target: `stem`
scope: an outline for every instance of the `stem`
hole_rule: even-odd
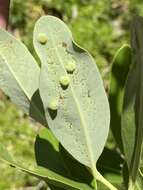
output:
[[[100,181],[102,183],[111,190],[119,190],[115,187],[107,180],[97,171],[96,176],[96,180]]]
[[[5,28],[3,29],[7,29],[8,25],[9,14],[9,10],[10,0],[0,0],[0,27]]]
[[[97,183],[95,177],[92,182],[92,186],[94,190],[98,189],[97,188]]]
[[[129,186],[128,190],[134,190],[134,185],[132,181],[133,180],[129,180]]]

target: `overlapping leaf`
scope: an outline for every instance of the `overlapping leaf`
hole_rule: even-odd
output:
[[[61,145],[57,140],[52,133],[48,128],[44,128],[43,130],[42,128],[37,136],[35,144],[35,150],[36,160],[38,165],[52,170],[61,175],[67,177],[76,181],[82,182],[91,185],[93,178],[91,174],[86,167],[78,162],[70,155],[68,153]]]
[[[12,101],[22,108],[25,112],[31,115],[37,120],[43,124],[46,125],[46,123],[44,117],[44,112],[43,114],[41,109],[40,111],[40,106],[37,106],[36,102],[32,97],[38,88],[39,84],[39,75],[40,69],[38,65],[33,57],[27,49],[24,44],[23,44],[14,37],[7,32],[2,29],[0,29],[0,87],[4,92],[4,93],[10,97]],[[39,97],[40,96],[36,95],[34,96],[37,96],[38,102],[40,101]],[[32,115],[30,111],[30,110],[32,110]]]
[[[6,162],[8,164],[13,166],[38,178],[40,178],[47,182],[47,183],[53,185],[51,186],[59,187],[63,189],[78,190],[93,190],[88,185],[81,183],[79,183],[64,177],[48,169],[46,169],[42,167],[33,167],[33,170],[30,170],[24,167],[20,164],[15,162],[15,161],[11,156],[4,146],[0,143],[0,160]],[[33,160],[33,164],[34,166],[34,162]]]

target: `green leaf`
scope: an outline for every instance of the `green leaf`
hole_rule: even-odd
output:
[[[122,183],[122,179],[121,175],[113,173],[106,173],[105,175],[106,179],[112,183],[113,184],[117,186],[119,190],[125,190],[123,187]],[[110,190],[104,186],[102,185],[104,184],[98,183],[98,189],[101,190]]]
[[[128,167],[126,162],[124,162],[123,167],[123,171],[122,169],[123,173],[122,171],[123,177],[124,185],[126,189],[128,189],[129,181],[129,172]]]
[[[93,179],[92,175],[91,174],[86,167],[78,162],[70,155],[68,153],[61,145],[57,140],[49,129],[45,128],[43,130],[42,128],[37,136],[35,144],[35,150],[36,160],[38,165],[49,169],[56,172],[57,173],[76,181],[86,183],[90,185]]]
[[[142,190],[143,188],[143,175],[139,169],[139,171],[137,177],[137,179],[135,185],[135,190]]]
[[[113,135],[121,151],[123,150],[121,136],[121,116],[123,104],[123,100],[125,83],[131,62],[131,48],[127,45],[123,45],[117,52],[113,60],[111,73],[110,78],[110,83],[109,98],[111,114],[111,122],[110,124]]]
[[[64,189],[73,190],[93,190],[87,185],[82,183],[76,182],[67,178],[64,177],[48,169],[46,169],[42,167],[31,167],[34,169],[30,170],[26,168],[20,164],[15,162],[9,153],[4,146],[0,143],[0,160],[5,162],[6,163],[23,171],[24,172],[26,172],[38,178],[40,178],[47,182],[47,183],[57,187],[60,187]]]
[[[65,150],[61,144],[60,145],[60,153],[63,160],[70,173],[70,175],[71,179],[81,182],[88,183],[86,184],[93,185],[93,180],[94,182],[94,186],[96,182],[96,180],[95,182],[91,173],[88,168],[79,162],[75,159]]]
[[[32,110],[32,114],[30,111],[30,114],[32,117],[40,122],[45,125],[45,119],[41,112],[34,101],[31,101],[33,95],[36,91],[38,89],[39,83],[39,75],[40,69],[33,57],[27,49],[24,44],[23,44],[18,40],[10,34],[2,29],[0,29],[0,87],[4,92],[4,93],[10,97],[12,101],[22,108],[27,114],[29,114],[29,110]]]
[[[63,190],[63,188],[59,188],[58,186],[58,188],[52,185],[48,185],[49,188],[46,190]]]
[[[142,145],[142,149],[140,161],[140,169],[143,174],[143,143]]]
[[[135,184],[135,190],[142,190],[143,188],[143,143],[142,146],[142,152],[140,160],[140,165],[139,166],[137,178]]]
[[[62,21],[55,17],[49,16],[44,16],[37,21],[34,31],[34,47],[41,60],[42,64],[40,79],[40,88],[39,86],[40,93],[44,106],[46,116],[49,126],[54,134],[68,152],[81,163],[91,168],[94,177],[98,176],[96,169],[96,163],[103,150],[108,135],[110,118],[109,107],[107,97],[104,89],[102,80],[96,65],[88,52],[81,48],[73,41],[71,33],[67,27]],[[39,40],[39,35],[44,33],[47,38],[47,42],[43,44]],[[74,64],[74,70],[72,69]]]
[[[105,147],[97,163],[98,172],[99,170],[102,174],[107,173],[111,173],[120,174],[121,172],[121,168],[122,170],[121,166],[123,165],[123,160],[124,162],[123,158],[121,158],[120,154],[116,151],[115,150],[111,150]]]
[[[66,177],[69,177],[69,172],[65,165],[64,164],[62,158],[60,154],[60,145],[58,141],[48,128],[42,128],[36,138],[35,145],[35,153],[36,161],[38,165],[44,167],[53,171]]]
[[[141,154],[142,143],[143,139],[143,121],[142,117],[143,113],[143,87],[142,83],[143,79],[143,35],[142,37],[143,29],[143,19],[140,17],[135,17],[132,22],[131,28],[132,30],[131,37],[132,41],[131,41],[133,56],[133,64],[128,76],[125,89],[125,93],[123,106],[122,123],[122,134],[123,146],[125,155],[125,159],[126,159],[129,171],[130,184],[129,187],[131,189],[133,188],[137,177],[139,167],[139,163]]]
[[[44,126],[48,127],[48,124],[46,120],[44,106],[43,108],[43,103],[40,96],[39,91],[39,89],[35,91],[30,101],[30,105],[29,112],[30,117],[31,117],[40,123]]]
[[[25,46],[19,41],[17,40],[11,35],[7,32],[1,29],[0,30],[0,86],[5,93],[9,96],[10,96],[12,100],[24,109],[24,111],[28,112],[29,110],[29,101],[32,97],[33,93],[37,90],[38,86],[39,68],[36,62]]]

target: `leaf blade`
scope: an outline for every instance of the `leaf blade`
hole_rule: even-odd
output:
[[[117,52],[113,60],[110,78],[109,100],[110,106],[111,116],[111,120],[110,124],[112,132],[116,142],[119,147],[122,152],[123,150],[123,148],[121,136],[121,118],[123,103],[124,89],[127,76],[128,72],[129,72],[129,68],[131,64],[131,49],[128,44],[127,46],[126,44],[117,50]]]
[[[15,167],[38,178],[40,178],[47,182],[48,183],[57,187],[60,187],[65,189],[78,190],[92,190],[88,185],[81,183],[76,182],[67,178],[61,176],[50,170],[40,167],[33,167],[32,171],[26,168],[20,164],[15,162],[9,153],[4,146],[0,143],[0,160],[5,162],[6,163]]]
[[[37,120],[44,125],[48,125],[45,123],[44,116],[41,109],[39,109],[34,101],[31,101],[33,95],[37,90],[39,86],[39,77],[40,69],[38,65],[33,57],[23,43],[18,40],[13,36],[4,30],[0,28],[0,87],[4,92],[4,93],[10,97],[12,101],[22,108],[25,113],[30,114],[33,118]],[[30,113],[31,108],[34,113],[35,114]]]
[[[142,128],[143,124],[142,117],[143,109],[142,104],[143,106],[143,89],[141,84],[142,82],[143,65],[142,49],[143,51],[142,40],[143,20],[141,17],[137,17],[133,19],[131,28],[132,30],[132,43],[131,41],[133,56],[133,64],[131,69],[128,75],[128,78],[126,84],[124,100],[122,119],[122,135],[124,151],[129,171],[129,175],[131,187],[135,185],[136,180],[138,173],[142,145],[143,137],[143,132]]]
[[[43,101],[47,118],[49,125],[55,136],[59,139],[62,144],[77,160],[93,169],[95,174],[95,166],[96,162],[100,155],[102,151],[108,134],[109,126],[109,110],[107,98],[104,91],[103,86],[99,72],[90,55],[86,51],[82,49],[73,42],[70,31],[67,28],[60,20],[54,17],[49,16],[40,18],[35,27],[34,34],[34,45],[37,52],[42,62],[42,66],[40,78],[40,94]],[[66,91],[60,91],[61,94],[65,92],[66,98],[70,100],[64,102],[66,109],[72,111],[66,115],[68,122],[64,121],[64,115],[66,112],[62,111],[63,107],[61,109],[55,117],[56,118],[51,118],[51,117],[47,110],[49,102],[52,97],[59,97],[59,95],[55,89],[59,79],[60,75],[67,75],[64,64],[71,58],[75,58],[76,64],[78,61],[79,72],[79,76],[73,75],[76,77],[74,82],[68,87],[66,96]],[[84,93],[87,93],[87,96],[91,96],[82,88],[82,84],[76,84],[76,81],[80,83],[78,77],[85,82],[88,87],[92,95],[92,99],[96,105],[96,112],[94,107],[91,112],[90,102],[86,107],[87,100]],[[48,41],[45,48],[38,43],[37,38],[38,33],[45,33],[48,37]],[[93,123],[95,123],[88,119],[94,116],[98,122],[98,128],[94,129]],[[70,131],[70,121],[74,127],[75,126],[77,127]],[[85,110],[88,106],[89,116],[85,115]],[[99,115],[101,117],[106,115],[105,119],[99,121]],[[49,52],[49,62],[47,59],[47,49]],[[92,135],[97,133],[98,134],[95,139]],[[52,67],[54,63],[50,65],[51,62],[55,62],[55,65],[53,69]],[[104,107],[104,114],[100,107]],[[98,91],[94,91],[95,86],[97,87]],[[51,80],[49,79],[51,78],[55,76],[55,78]],[[85,70],[87,72],[84,72],[84,67],[86,67]],[[95,100],[94,96],[99,100]],[[87,124],[87,120],[91,125]],[[77,117],[81,120],[79,122]],[[89,127],[89,131],[87,132],[88,129],[87,126]],[[69,46],[65,49],[65,46]],[[82,71],[80,74],[80,68]],[[54,79],[57,82],[53,82]],[[60,86],[56,87],[60,89]],[[57,127],[61,129],[59,131]],[[92,78],[89,77],[91,74]],[[81,101],[79,104],[79,99]],[[55,60],[53,57],[54,54]],[[56,71],[56,74],[53,72]],[[70,98],[68,95],[69,92]],[[69,127],[66,125],[69,124]],[[100,105],[98,104],[100,101]],[[50,90],[49,85],[51,88]]]
[[[49,169],[56,172],[57,173],[76,181],[89,184],[90,185],[91,185],[93,178],[91,174],[86,167],[78,162],[70,155],[68,153],[61,145],[52,133],[49,128],[42,128],[37,136],[35,143],[35,151],[36,161],[38,165]]]

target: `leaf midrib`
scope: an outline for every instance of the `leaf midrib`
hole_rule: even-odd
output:
[[[139,53],[138,54],[138,56],[136,55],[134,56],[138,58],[135,60],[135,64],[138,64],[139,78],[139,84],[137,89],[137,93],[139,93],[139,106],[138,127],[136,130],[137,130],[136,141],[134,154],[133,159],[133,166],[131,172],[133,176],[131,176],[135,179],[137,176],[136,166],[138,165],[139,167],[139,161],[140,159],[138,158],[141,152],[141,144],[143,144],[139,142],[141,142],[143,137],[142,128],[142,118],[143,106],[142,108],[143,102],[142,98],[143,96],[143,89],[141,88],[142,84],[141,85],[142,77],[143,67],[142,63],[143,65],[143,59],[140,51],[139,49],[135,51]],[[136,41],[134,40],[135,45],[133,46],[137,47],[135,48],[140,47],[138,43],[137,45],[137,40]],[[134,29],[134,34],[132,34],[137,36],[133,39],[137,39],[138,38],[136,31]]]
[[[21,82],[20,82],[16,76],[14,71],[13,70],[10,66],[10,63],[9,65],[6,58],[3,54],[2,56],[2,52],[0,52],[0,55],[6,64],[12,75],[15,79],[19,86],[20,87],[27,98],[29,102],[29,108],[30,106],[31,97],[29,93],[28,95],[28,91],[27,93],[23,86]],[[36,105],[32,102],[31,103],[35,109],[36,111],[37,109],[37,111],[43,120],[44,120],[44,117],[41,113]],[[33,93],[34,95],[34,92]]]
[[[77,98],[76,97],[74,90],[71,84],[68,86],[70,86],[73,97],[77,106],[77,109],[79,113],[81,122],[83,129],[86,141],[87,150],[89,154],[87,155],[89,155],[89,159],[91,163],[91,167],[92,171],[94,177],[96,177],[97,174],[95,165],[94,160],[94,156],[92,152],[92,148],[90,147],[93,147],[89,145],[91,145],[90,139],[88,133],[87,131],[86,133],[86,123],[83,115],[80,108],[80,103],[79,103]],[[64,66],[63,62],[60,56],[55,43],[54,42],[53,36],[51,32],[51,30],[50,33],[51,39],[53,46],[51,47],[54,47],[58,58],[65,73],[67,76],[67,73]],[[49,29],[50,30],[50,26]]]
[[[24,93],[25,95],[28,99],[30,102],[30,98],[31,98],[29,94],[27,93],[23,87],[23,86],[16,76],[14,71],[13,70],[10,66],[10,64],[8,64],[7,60],[4,55],[3,56],[1,52],[0,51],[0,55],[6,64],[8,68],[12,74],[12,77],[13,75],[16,80],[18,84]]]

